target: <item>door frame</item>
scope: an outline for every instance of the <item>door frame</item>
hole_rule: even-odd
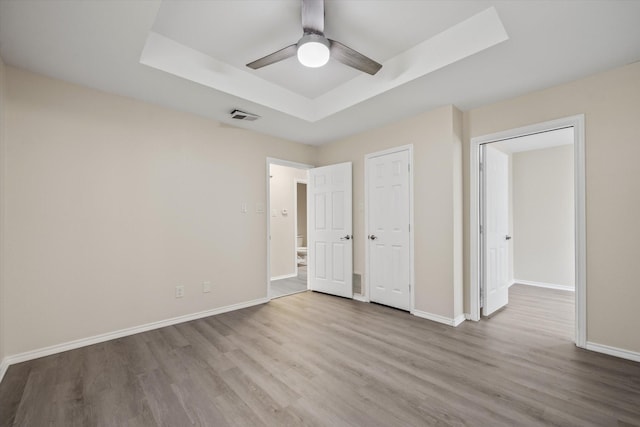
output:
[[[274,158],[270,157],[266,157],[266,169],[265,173],[266,185],[266,247],[267,254],[266,259],[266,293],[268,301],[272,299],[270,286],[271,280],[271,271],[270,267],[271,257],[271,244],[270,246],[271,238],[271,229],[270,225],[271,219],[270,180],[270,168],[272,164],[301,169],[311,169],[316,167],[312,165]],[[296,273],[297,271],[297,263],[296,265]],[[307,282],[307,288],[308,286],[308,280]]]
[[[479,232],[480,226],[480,199],[481,195],[480,174],[480,146],[489,143],[562,128],[573,127],[574,131],[574,191],[575,231],[575,345],[582,348],[586,348],[586,227],[585,214],[586,210],[585,199],[585,141],[584,114],[572,116],[499,132],[487,135],[471,138],[470,143],[470,218],[469,222],[470,238],[470,309],[469,320],[480,321],[480,303],[479,296],[480,284],[481,240]]]
[[[308,179],[294,178],[293,188],[294,196],[294,248],[296,248],[296,251],[294,255],[295,259],[295,270],[296,276],[298,275],[297,248],[298,223],[298,196],[297,189],[298,184],[303,184],[308,185]],[[308,262],[308,255],[307,257],[307,264]],[[305,204],[307,203],[305,199]],[[305,220],[306,223],[306,217]],[[308,282],[307,285],[308,288]]]
[[[370,171],[369,170],[368,161],[372,158],[408,150],[409,158],[409,227],[410,247],[409,245],[410,257],[409,261],[410,269],[410,307],[409,312],[414,315],[415,303],[415,280],[414,257],[414,167],[413,144],[409,144],[366,154],[364,157],[364,165],[365,169],[364,178],[364,235],[362,238],[364,242],[369,234],[368,184]],[[354,294],[354,299],[366,302],[370,302],[370,287],[369,282],[370,270],[369,261],[370,251],[369,246],[365,241],[364,246],[364,255],[365,269],[361,284],[363,293],[357,297]]]

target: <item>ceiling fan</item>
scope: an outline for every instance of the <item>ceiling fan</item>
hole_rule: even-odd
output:
[[[373,75],[379,71],[382,65],[354,50],[334,40],[329,39],[324,36],[324,0],[302,0],[302,19],[303,35],[298,42],[247,64],[248,68],[258,69],[297,55],[298,59],[302,65],[314,68],[323,66],[332,58],[346,65],[366,73]]]

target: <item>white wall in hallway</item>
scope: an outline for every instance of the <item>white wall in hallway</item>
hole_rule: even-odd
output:
[[[573,144],[558,147],[513,153],[513,197],[514,219],[513,239],[514,251],[514,279],[525,281],[575,287],[574,206],[574,181]]]

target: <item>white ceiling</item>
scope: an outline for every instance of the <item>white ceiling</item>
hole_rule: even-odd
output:
[[[640,1],[479,1],[327,0],[325,34],[384,64],[377,76],[365,75],[333,61],[322,69],[306,69],[293,58],[255,71],[244,67],[246,63],[293,43],[301,36],[298,0],[136,1],[18,1],[0,0],[0,55],[7,64],[114,93],[209,117],[226,123],[309,144],[320,144],[450,103],[464,110],[576,79],[594,73],[640,60]],[[233,122],[227,115],[234,107],[263,116],[256,122]]]

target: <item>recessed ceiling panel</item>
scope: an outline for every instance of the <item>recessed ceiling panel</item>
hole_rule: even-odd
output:
[[[225,43],[213,43],[210,48],[207,42],[201,42],[205,31],[194,29],[179,33],[178,28],[188,23],[204,25],[201,15],[206,13],[217,18],[233,7],[225,2],[212,2],[221,5],[219,11],[209,3],[201,7],[199,2],[177,12],[173,3],[168,4],[165,11],[161,10],[158,21],[148,39],[141,57],[141,63],[230,94],[246,99],[311,122],[317,121],[406,83],[505,41],[508,37],[496,10],[492,7],[480,12],[385,60],[381,71],[372,76],[355,70],[335,61],[320,69],[309,69],[299,64],[295,57],[255,70],[247,68],[243,64],[286,46],[283,34],[292,32],[286,28],[281,34],[274,30],[273,37],[279,40],[276,48],[247,57],[242,49],[251,44],[245,38],[246,32],[260,33],[266,31],[261,20],[256,21],[257,30],[248,28],[237,32],[241,42],[233,49],[215,47]],[[231,16],[252,16],[250,5],[256,2],[235,2],[231,4],[244,3],[242,11],[234,10]],[[224,30],[230,31],[229,39],[234,41],[234,30],[221,24]],[[282,13],[290,15],[290,7],[288,2]],[[206,40],[216,39],[216,35],[210,34]],[[176,24],[175,20],[183,21],[181,25]],[[271,44],[258,41],[258,45]],[[188,21],[193,13],[194,21]],[[270,1],[259,3],[269,5]]]

